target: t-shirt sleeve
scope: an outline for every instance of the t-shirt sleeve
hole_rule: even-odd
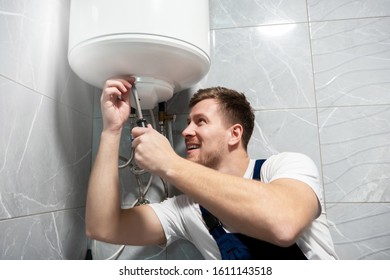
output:
[[[323,199],[322,190],[320,184],[318,168],[315,164],[312,159],[305,155],[300,153],[285,152],[280,154],[274,155],[267,159],[263,166],[261,170],[261,180],[266,183],[272,182],[274,180],[282,178],[289,178],[298,180],[305,183],[312,188],[316,195],[322,208],[323,206]]]
[[[155,212],[160,221],[164,231],[166,238],[167,242],[166,244],[167,246],[171,244],[175,241],[179,239],[184,238],[185,234],[185,229],[182,216],[180,214],[178,204],[183,203],[184,195],[179,196],[171,197],[160,203],[153,203],[149,205]]]

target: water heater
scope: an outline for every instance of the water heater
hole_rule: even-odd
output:
[[[209,11],[208,0],[71,0],[68,59],[72,69],[81,79],[94,86],[102,88],[108,78],[124,75],[131,75],[137,78],[136,85],[142,109],[153,109],[157,103],[166,101],[172,97],[174,93],[189,87],[200,81],[207,73],[210,67],[209,32]]]

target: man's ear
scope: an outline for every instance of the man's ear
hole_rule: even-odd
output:
[[[230,137],[228,143],[231,147],[232,146],[236,145],[241,142],[242,138],[243,131],[243,127],[239,124],[235,124],[231,126],[229,131],[230,133]]]

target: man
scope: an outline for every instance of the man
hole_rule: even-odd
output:
[[[139,166],[171,183],[184,194],[160,203],[140,206],[129,209],[121,209],[120,202],[118,163],[120,137],[123,126],[129,116],[130,108],[130,94],[134,78],[126,77],[106,81],[101,98],[101,106],[103,117],[103,130],[101,135],[99,148],[89,182],[86,213],[87,235],[91,238],[111,243],[135,245],[168,245],[180,238],[186,238],[194,244],[206,259],[221,259],[221,254],[203,219],[199,205],[201,205],[220,220],[227,232],[237,233],[284,248],[298,245],[299,249],[307,259],[337,259],[328,229],[317,169],[313,162],[306,156],[296,153],[283,153],[270,157],[261,167],[261,181],[251,179],[255,162],[248,157],[247,146],[254,128],[254,113],[244,95],[231,90],[219,87],[198,91],[191,100],[187,127],[182,134],[185,140],[187,155],[185,159],[175,153],[167,139],[149,126],[147,128],[137,127],[132,130],[136,161]]]

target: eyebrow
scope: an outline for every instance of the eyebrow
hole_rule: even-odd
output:
[[[210,119],[203,113],[197,113],[193,115],[192,114],[192,118],[189,116],[187,118],[187,124],[191,122],[189,121],[192,119],[200,118],[198,117],[203,117],[208,120]]]

